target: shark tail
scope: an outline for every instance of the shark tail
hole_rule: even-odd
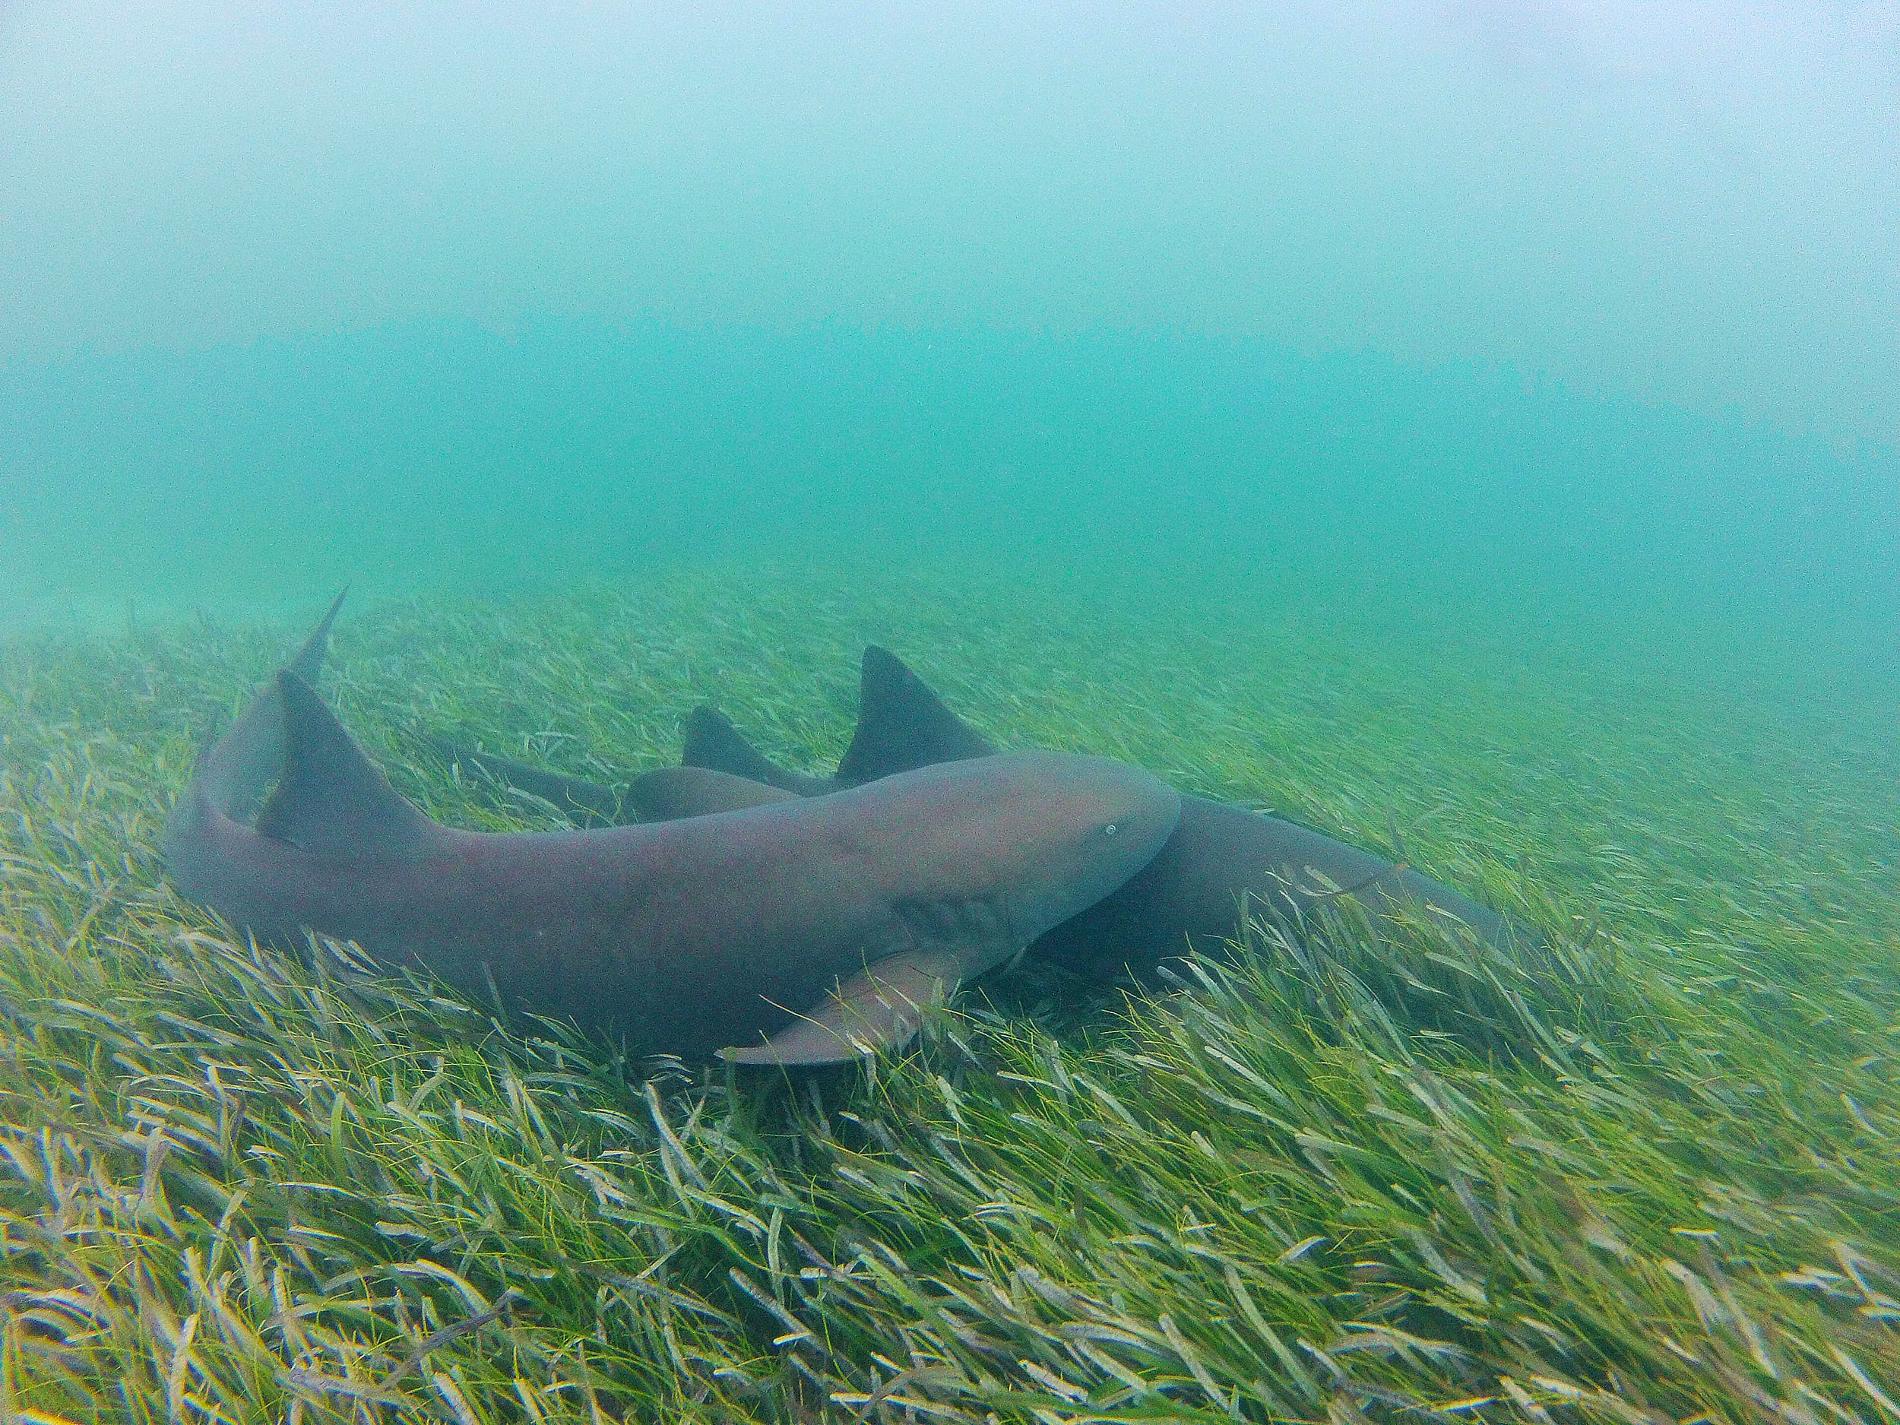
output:
[[[283,768],[285,755],[284,710],[280,683],[275,679],[261,688],[228,729],[203,752],[191,781],[168,822],[166,836],[168,842],[210,812],[244,820],[254,813]],[[307,684],[314,684],[321,674],[332,629],[348,590],[340,591],[285,667]]]
[[[277,686],[283,710],[285,754],[281,778],[256,820],[256,832],[312,852],[374,858],[411,858],[427,848],[440,828],[394,789],[304,679],[287,669],[278,675]]]
[[[680,766],[655,769],[634,778],[625,791],[625,801],[642,822],[667,821],[721,813],[796,799],[798,794],[768,784],[701,767]]]

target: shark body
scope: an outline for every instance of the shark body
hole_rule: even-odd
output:
[[[522,834],[473,833],[438,824],[398,794],[312,690],[335,607],[299,653],[208,751],[165,827],[164,856],[177,889],[265,937],[315,932],[355,941],[380,961],[416,963],[471,991],[493,985],[507,1003],[621,1035],[639,1051],[782,1065],[837,1062],[910,1037],[924,1009],[1115,889],[1159,851],[1178,820],[1179,797],[1147,774],[1104,760],[1029,752],[923,769],[812,799],[777,801],[653,824]]]

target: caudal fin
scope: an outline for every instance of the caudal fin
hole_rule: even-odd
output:
[[[695,708],[686,719],[682,755],[683,766],[709,769],[801,795],[814,795],[835,789],[827,779],[815,778],[782,768],[757,751],[723,714],[708,705]]]
[[[283,766],[285,753],[282,698],[278,682],[274,679],[261,688],[228,729],[206,749],[194,773],[192,784],[180,802],[181,813],[202,802],[221,814],[244,820],[254,811]],[[305,683],[313,686],[320,675],[332,629],[348,589],[338,592],[330,606],[285,666]]]
[[[993,755],[996,748],[954,713],[907,665],[887,650],[872,644],[865,649],[862,660],[859,713],[853,740],[839,764],[835,780],[842,785],[854,785],[933,764]]]
[[[426,849],[438,827],[397,792],[306,682],[287,669],[278,675],[277,688],[283,710],[284,761],[278,785],[256,820],[257,832],[314,853],[372,859],[413,856]]]
[[[336,595],[324,615],[285,667],[313,687],[317,684],[327,652],[330,633],[348,592],[347,584]]]

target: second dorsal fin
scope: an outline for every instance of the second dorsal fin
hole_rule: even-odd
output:
[[[830,780],[808,776],[781,768],[755,749],[725,715],[708,705],[695,708],[686,719],[681,763],[689,767],[706,768],[801,795],[813,795],[833,790]]]
[[[314,687],[318,681],[327,652],[330,633],[348,593],[347,584],[334,597],[326,612],[285,667]]]
[[[907,665],[886,649],[871,644],[863,653],[858,720],[852,742],[838,765],[836,781],[843,785],[854,785],[933,764],[993,755],[995,747],[949,709]]]
[[[636,776],[621,794],[627,807],[643,822],[675,820],[726,812],[797,799],[797,793],[708,768],[683,766],[656,769]]]
[[[302,678],[289,670],[279,673],[277,687],[283,715],[284,756],[282,776],[255,823],[257,832],[313,853],[369,859],[407,858],[422,855],[441,829],[397,792]]]

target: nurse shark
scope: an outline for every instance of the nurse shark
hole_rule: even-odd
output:
[[[1151,775],[1102,759],[1027,752],[926,767],[813,798],[774,801],[657,823],[533,833],[476,833],[439,824],[399,795],[314,692],[335,605],[299,651],[206,752],[163,831],[166,868],[178,891],[260,937],[288,937],[311,931],[356,942],[378,961],[417,964],[472,992],[491,984],[506,1003],[623,1036],[637,1051],[781,1066],[835,1063],[909,1040],[924,1010],[1116,889],[1156,854],[1176,827],[1180,798]]]

